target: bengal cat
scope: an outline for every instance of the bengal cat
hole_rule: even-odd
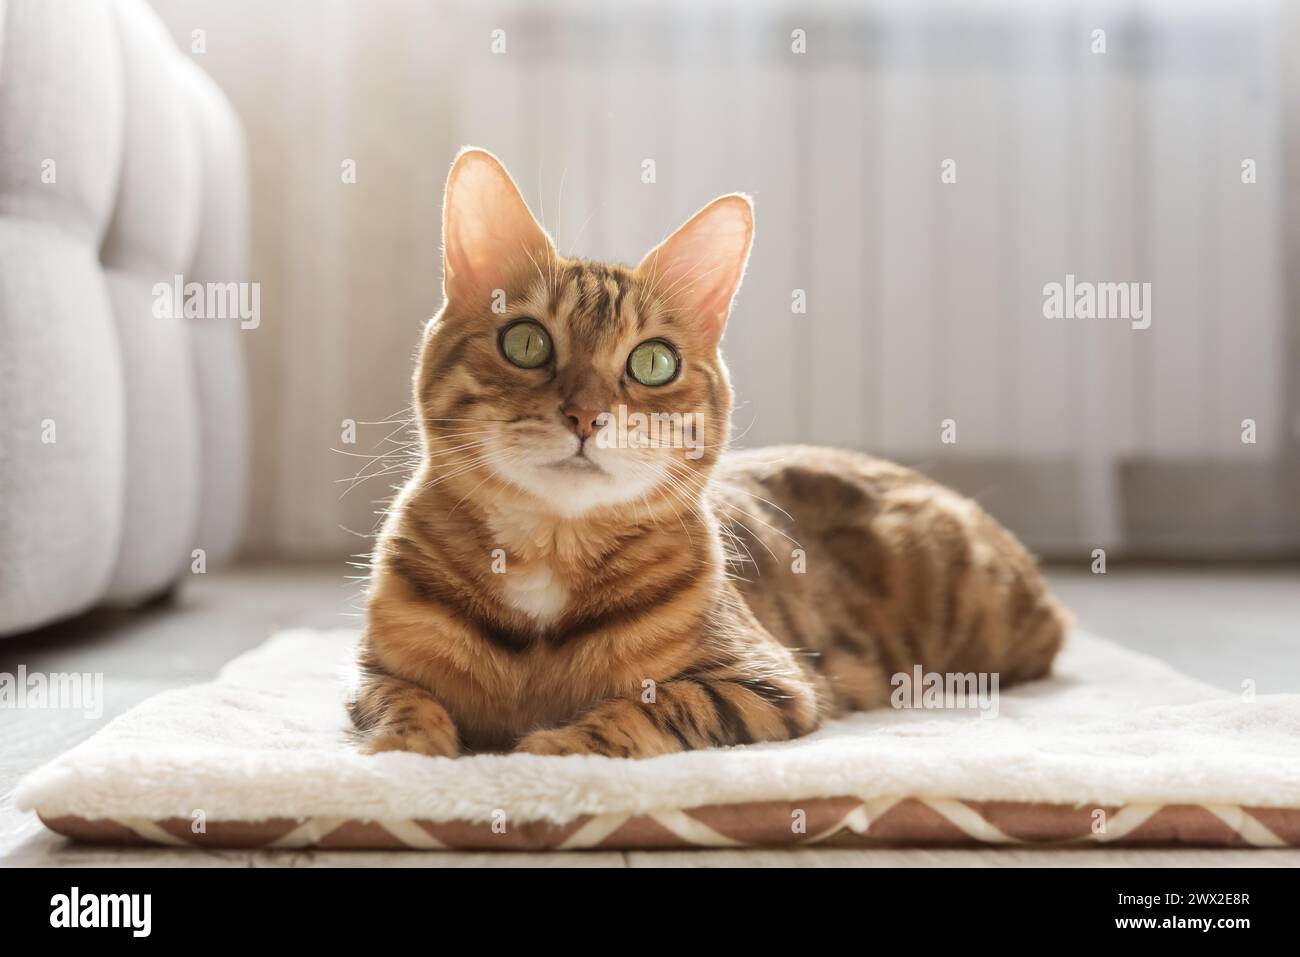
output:
[[[639,758],[692,749],[791,739],[809,733],[830,717],[889,703],[892,676],[913,671],[997,673],[1003,685],[1047,675],[1069,619],[1044,586],[1031,555],[975,503],[905,468],[848,451],[802,447],[725,454],[733,395],[718,344],[745,269],[753,235],[752,205],[745,195],[726,195],[707,205],[633,268],[563,258],[533,217],[504,167],[487,151],[462,150],[446,183],[443,217],[445,305],[426,327],[413,383],[422,462],[393,502],[375,548],[358,688],[349,706],[367,752],[403,750],[438,756],[511,749],[543,755],[591,754]],[[620,441],[610,440],[610,421],[633,423]],[[678,423],[675,436],[655,435],[655,423]]]

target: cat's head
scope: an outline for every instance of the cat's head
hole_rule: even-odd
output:
[[[445,306],[429,325],[417,371],[416,402],[425,444],[426,468],[433,482],[451,474],[509,487],[559,515],[574,516],[698,485],[712,467],[727,439],[733,397],[718,346],[748,258],[753,232],[752,206],[744,195],[723,196],[702,209],[633,268],[563,258],[532,215],[507,171],[491,153],[469,148],[458,155],[445,186],[443,225]]]

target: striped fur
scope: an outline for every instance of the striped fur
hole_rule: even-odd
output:
[[[1061,642],[1067,616],[1047,593],[1029,554],[974,503],[908,470],[849,452],[796,447],[724,456],[733,394],[717,343],[747,256],[751,226],[748,200],[726,196],[700,213],[635,269],[561,258],[528,213],[507,175],[489,154],[470,150],[453,166],[445,212],[447,302],[426,330],[414,381],[423,461],[392,504],[375,550],[359,688],[349,707],[368,751],[408,750],[436,756],[514,748],[540,754],[592,753],[628,757],[798,737],[836,713],[886,704],[890,676],[921,664],[926,671],[995,671],[1004,683],[1043,676]],[[680,448],[593,448],[576,438],[570,409],[611,410],[621,405],[638,412],[703,413],[702,455]],[[500,330],[522,317],[542,322],[554,344],[554,360],[535,370],[510,365],[497,346]],[[651,337],[670,341],[683,360],[678,378],[662,387],[643,387],[625,372],[630,349]],[[475,215],[499,225],[489,236],[456,221]],[[596,463],[571,467],[575,447]]]

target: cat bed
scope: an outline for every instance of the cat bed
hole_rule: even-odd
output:
[[[546,849],[833,844],[1186,844],[1267,847],[1300,845],[1300,695],[1237,696],[1193,681],[1159,662],[1083,633],[1073,633],[1051,679],[1002,691],[994,718],[973,710],[888,709],[850,716],[798,741],[672,755],[641,761],[582,756],[482,755],[452,760],[401,753],[366,756],[355,751],[343,705],[355,632],[288,631],[230,663],[213,683],[163,693],[143,703],[19,784],[14,803],[37,813],[54,831],[90,842],[239,847]]]

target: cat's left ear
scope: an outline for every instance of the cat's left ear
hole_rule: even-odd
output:
[[[464,148],[455,159],[445,187],[443,215],[444,293],[448,299],[487,303],[496,288],[501,287],[520,270],[546,269],[546,260],[554,253],[550,239],[531,213],[520,192],[501,162],[490,152],[476,148]]]
[[[751,200],[745,194],[730,194],[716,199],[698,212],[667,239],[648,254],[637,267],[637,273],[656,290],[701,324],[706,334],[714,344],[721,339],[734,297],[742,281],[753,239],[753,209]]]

